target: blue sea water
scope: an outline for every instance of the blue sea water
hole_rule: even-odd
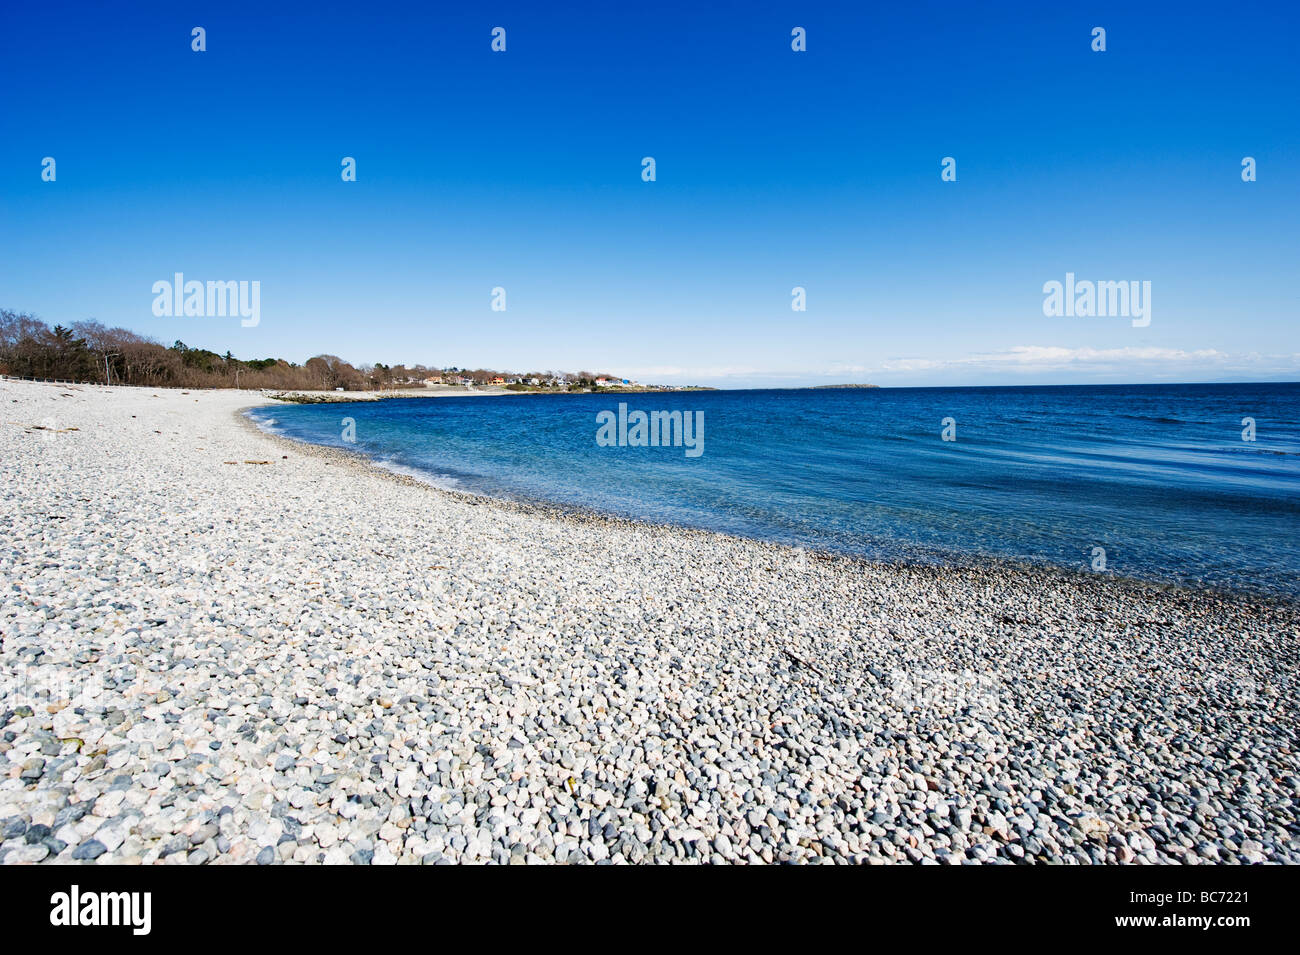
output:
[[[261,408],[249,413],[265,428],[300,440],[358,450],[382,464],[473,493],[566,505],[882,559],[961,560],[988,555],[1089,570],[1102,547],[1108,574],[1300,598],[1300,383],[948,388],[776,390],[414,399]],[[597,413],[617,410],[620,401],[633,410],[703,412],[703,454],[690,458],[683,447],[598,446]],[[344,417],[355,420],[355,444],[343,441]],[[955,420],[956,441],[942,440],[944,418]],[[1243,441],[1243,417],[1255,421],[1255,441]]]

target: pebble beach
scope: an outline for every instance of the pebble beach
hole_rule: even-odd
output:
[[[876,563],[710,533],[473,497],[383,471],[352,455],[259,433],[241,411],[270,400],[250,392],[152,390],[0,381],[4,510],[0,514],[0,862],[129,864],[780,863],[1300,863],[1300,771],[1295,707],[1300,609],[1291,602],[999,563],[954,567]]]

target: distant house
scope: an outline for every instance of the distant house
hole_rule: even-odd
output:
[[[530,378],[528,383],[533,386],[537,386],[541,384],[540,380],[537,378]]]
[[[492,379],[492,384],[497,385],[503,385],[506,383],[504,377],[497,376]]]

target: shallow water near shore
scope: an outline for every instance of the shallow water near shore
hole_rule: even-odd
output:
[[[1233,589],[1294,599],[1300,596],[1300,384],[1250,384],[738,391],[423,399],[265,407],[248,413],[265,430],[300,440],[358,451],[382,466],[423,477],[435,484],[507,499],[541,501],[881,559],[974,560],[983,555],[1094,570],[1150,580]],[[703,454],[688,457],[686,447],[599,446],[596,439],[600,411],[618,412],[620,402],[631,411],[703,412]],[[1243,440],[1244,417],[1254,420],[1254,441]],[[956,440],[944,441],[945,419],[952,419]],[[346,418],[354,421],[355,441],[345,440]]]

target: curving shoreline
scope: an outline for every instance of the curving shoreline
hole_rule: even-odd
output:
[[[361,455],[266,434],[241,414],[248,395],[84,389],[1,382],[7,444],[0,628],[5,631],[0,860],[164,862],[761,861],[1299,861],[1294,681],[1300,613],[1293,605],[1032,568],[884,565],[682,528],[467,495],[379,469]],[[87,673],[102,681],[97,702],[72,703]],[[49,416],[59,432],[29,429]]]
[[[657,528],[672,532],[707,535],[740,543],[775,547],[793,559],[835,560],[879,568],[930,570],[943,574],[959,569],[1028,576],[1037,584],[1048,578],[1088,582],[1100,579],[1093,573],[1047,560],[1016,559],[996,555],[940,551],[913,544],[908,558],[879,558],[821,548],[796,545],[683,524],[664,519],[658,520],[624,516],[596,508],[523,497],[500,497],[487,493],[464,490],[388,467],[359,450],[315,443],[264,429],[247,412],[275,405],[261,403],[240,408],[234,415],[241,425],[285,448],[371,474],[398,479],[401,484],[435,490],[464,501],[562,520],[569,519],[598,524],[605,522],[614,527]],[[1107,586],[1188,595],[1201,594],[1231,601],[1245,601],[1300,609],[1300,603],[1284,595],[1258,590],[1128,576],[1111,570],[1101,576]],[[819,386],[827,389],[851,386]]]

